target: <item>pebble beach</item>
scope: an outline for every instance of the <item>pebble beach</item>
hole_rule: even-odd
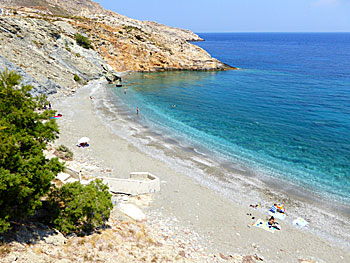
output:
[[[266,220],[267,215],[260,209],[255,209],[236,203],[197,181],[187,174],[176,171],[160,160],[139,150],[137,146],[118,136],[118,131],[110,129],[101,119],[97,113],[101,108],[100,102],[106,94],[106,89],[102,82],[94,81],[76,92],[73,96],[64,98],[54,101],[54,109],[63,114],[63,118],[58,121],[60,128],[60,137],[57,144],[63,144],[73,149],[75,160],[88,165],[97,166],[102,171],[109,171],[107,176],[126,178],[130,172],[148,171],[159,177],[161,181],[161,191],[153,194],[149,206],[141,208],[146,213],[148,221],[158,225],[165,222],[172,227],[174,232],[186,239],[186,233],[195,233],[201,246],[214,254],[223,253],[223,255],[255,255],[267,262],[302,262],[302,260],[311,260],[305,262],[350,262],[350,256],[349,252],[333,243],[306,230],[298,228],[290,224],[279,221],[282,230],[273,233],[249,226],[259,218]],[[84,135],[91,139],[90,147],[82,149],[75,146],[77,140]],[[93,100],[89,99],[91,95]],[[93,174],[97,176],[102,174]]]

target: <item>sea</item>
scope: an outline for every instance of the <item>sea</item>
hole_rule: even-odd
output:
[[[176,71],[152,73],[134,73],[124,77],[122,88],[110,87],[109,101],[116,111],[126,122],[136,124],[131,131],[145,147],[156,156],[172,157],[184,166],[191,167],[197,171],[196,179],[234,199],[246,194],[240,201],[248,200],[252,202],[264,199],[287,203],[291,196],[300,203],[289,203],[295,216],[304,216],[318,226],[318,231],[325,227],[322,223],[329,211],[341,212],[343,222],[333,234],[337,236],[346,227],[344,240],[349,241],[350,195],[350,33],[199,33],[205,41],[192,43],[204,49],[214,57],[238,70],[200,72],[196,71]],[[304,203],[309,201],[320,213],[307,214],[310,206]]]

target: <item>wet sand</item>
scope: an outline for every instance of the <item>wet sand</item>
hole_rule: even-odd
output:
[[[301,230],[287,222],[279,221],[283,230],[272,233],[248,225],[252,223],[259,218],[266,219],[266,214],[262,212],[267,209],[255,210],[246,204],[253,200],[259,201],[261,193],[257,193],[254,189],[246,200],[239,199],[240,192],[236,192],[237,198],[229,192],[216,191],[209,180],[200,180],[198,172],[189,168],[181,170],[173,168],[171,156],[161,160],[158,155],[159,151],[150,146],[147,154],[124,138],[129,135],[119,123],[123,122],[100,103],[106,95],[106,89],[98,82],[92,82],[87,86],[81,89],[73,96],[55,102],[54,108],[64,115],[58,122],[62,131],[58,143],[72,148],[76,159],[86,162],[96,161],[106,168],[111,168],[113,176],[125,178],[130,172],[143,171],[150,172],[161,178],[161,192],[154,194],[154,200],[150,208],[149,215],[153,212],[161,213],[165,217],[178,218],[176,223],[192,229],[198,233],[206,240],[205,245],[215,251],[230,253],[257,254],[261,256],[268,262],[296,262],[300,259],[314,259],[319,262],[350,262],[350,252],[337,244],[312,233],[312,231]],[[83,149],[75,147],[77,140],[85,135],[91,139],[90,147]],[[148,140],[148,144],[152,145],[152,140],[145,134],[140,134],[136,127],[133,135],[142,140]],[[265,190],[266,199],[275,202],[273,193]],[[163,148],[172,148],[175,142],[167,141]],[[208,171],[210,164],[210,160],[203,164]],[[105,120],[109,122],[115,122],[112,129]],[[94,101],[89,99],[90,95],[95,97]],[[225,187],[224,178],[220,185]],[[200,160],[193,160],[200,166]],[[249,191],[248,187],[239,191]],[[322,228],[322,221],[317,225]],[[105,115],[100,115],[102,110]]]

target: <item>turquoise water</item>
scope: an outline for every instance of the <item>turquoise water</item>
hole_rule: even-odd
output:
[[[126,79],[129,86],[125,95],[120,87],[114,90],[117,99],[124,102],[136,116],[136,107],[140,108],[140,120],[154,129],[192,144],[198,148],[213,154],[213,158],[218,154],[235,163],[239,162],[258,171],[259,169],[270,176],[288,181],[293,184],[306,187],[328,198],[337,200],[350,205],[350,34],[244,34],[200,34],[207,41],[195,43],[223,62],[243,69],[236,71],[214,72],[174,72],[134,74]]]

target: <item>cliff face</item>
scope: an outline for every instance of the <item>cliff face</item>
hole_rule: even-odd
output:
[[[104,59],[94,51],[85,49],[77,45],[72,37],[73,34],[77,32],[70,24],[58,21],[54,22],[30,18],[0,17],[0,71],[6,68],[19,72],[22,76],[25,84],[33,85],[35,94],[39,93],[52,94],[58,91],[67,92],[72,91],[87,80],[100,77],[108,66]],[[74,75],[79,76],[82,80],[78,82],[74,80]]]
[[[152,71],[175,70],[218,70],[229,69],[230,67],[211,57],[207,52],[195,45],[188,43],[187,40],[200,40],[200,38],[191,32],[168,27],[152,22],[142,22],[126,23],[118,17],[104,15],[93,18],[75,21],[71,21],[74,26],[84,31],[93,42],[97,50],[104,59],[117,71]]]
[[[88,0],[0,0],[0,7],[6,8],[10,15],[0,15],[0,71],[6,67],[21,72],[27,82],[33,84],[37,90],[47,93],[53,93],[57,90],[66,90],[73,89],[80,84],[73,80],[73,75],[78,75],[84,80],[95,78],[102,75],[103,71],[108,67],[107,62],[115,71],[153,71],[176,70],[224,70],[232,68],[211,57],[206,51],[188,42],[202,40],[199,36],[190,31],[166,26],[155,22],[135,20],[104,9],[98,4]],[[83,34],[91,40],[94,50],[84,49],[76,44],[74,36],[77,33]]]

